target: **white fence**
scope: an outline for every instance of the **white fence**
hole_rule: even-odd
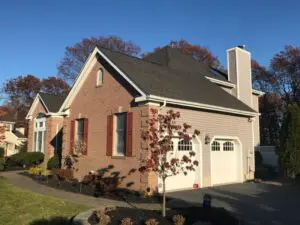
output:
[[[263,158],[263,164],[270,165],[276,167],[278,167],[277,155],[275,151],[275,146],[259,146],[256,150],[260,152]]]

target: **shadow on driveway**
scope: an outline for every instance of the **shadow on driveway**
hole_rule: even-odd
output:
[[[245,221],[249,224],[261,224],[266,225],[270,224],[279,225],[300,225],[300,203],[299,184],[290,182],[286,182],[281,185],[254,183],[235,184],[217,187],[194,190],[183,191],[171,193],[168,193],[168,197],[174,198],[169,203],[176,205],[202,204],[203,196],[207,193],[212,196],[212,206],[219,207],[223,207],[234,214],[238,218]]]

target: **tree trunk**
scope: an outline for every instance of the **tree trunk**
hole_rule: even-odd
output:
[[[162,216],[165,217],[166,215],[166,200],[165,185],[165,179],[167,178],[163,178],[163,199],[162,212]]]

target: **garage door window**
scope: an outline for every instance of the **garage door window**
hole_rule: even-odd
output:
[[[211,149],[213,151],[220,151],[220,143],[216,141],[215,140],[212,144]]]
[[[192,142],[190,141],[182,140],[178,142],[178,151],[191,151],[192,149]]]
[[[234,151],[234,146],[232,142],[226,141],[228,142],[223,143],[223,151]]]

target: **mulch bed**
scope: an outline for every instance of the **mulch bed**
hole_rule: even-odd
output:
[[[217,208],[205,209],[201,207],[175,208],[168,210],[166,219],[161,216],[161,212],[150,210],[134,208],[128,208],[118,207],[117,209],[109,212],[108,213],[112,220],[110,224],[115,225],[119,225],[121,220],[124,218],[129,217],[134,221],[136,225],[145,224],[145,219],[154,218],[158,221],[160,225],[166,225],[173,224],[172,220],[172,216],[176,214],[183,215],[186,219],[185,224],[191,225],[199,221],[210,221],[212,225],[236,225],[240,224],[238,220],[223,208]],[[101,197],[116,200],[121,200],[129,202],[148,203],[154,203],[161,202],[161,197],[157,196],[149,198],[143,198],[139,196],[137,192],[133,192],[125,189],[117,189],[116,191],[109,193],[98,193],[91,185],[82,185],[80,193],[80,183],[77,181],[75,182],[63,180],[58,180],[52,177],[47,178],[43,176],[30,175],[26,172],[19,173],[28,177],[41,184],[54,188],[80,194],[97,197]]]
[[[155,219],[161,225],[170,225],[174,224],[172,221],[172,217],[175,215],[180,215],[184,216],[185,220],[185,224],[191,225],[199,221],[205,222],[208,221],[213,225],[240,225],[239,221],[222,208],[218,208],[204,209],[201,207],[177,208],[168,211],[166,218],[163,218],[160,211],[155,211],[143,209],[129,208],[121,207],[117,207],[116,209],[108,212],[107,215],[109,215],[111,219],[110,225],[120,225],[123,218],[129,218],[133,221],[135,225],[144,225],[146,220],[151,219]]]
[[[126,189],[119,188],[112,192],[105,192],[98,191],[90,185],[85,185],[81,184],[77,181],[59,180],[53,177],[47,177],[43,176],[31,175],[24,171],[19,174],[26,176],[32,179],[40,184],[44,185],[61,190],[74,193],[81,194],[89,196],[106,198],[114,200],[121,200],[132,203],[136,202],[141,203],[155,203],[159,201],[161,197],[159,196],[144,198],[141,197],[138,192],[131,191]]]
[[[148,210],[138,209],[132,208],[118,207],[117,209],[107,213],[111,218],[111,225],[120,225],[120,223],[122,219],[127,217],[131,218],[134,222],[135,225],[144,225],[146,220],[152,218],[156,219],[159,223],[159,225],[172,225],[173,223],[166,218],[163,218],[159,213],[159,212]]]

